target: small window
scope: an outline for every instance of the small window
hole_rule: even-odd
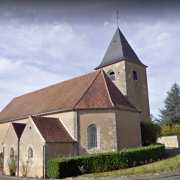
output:
[[[88,128],[87,132],[88,131],[87,135],[88,133],[88,147],[89,149],[95,147],[97,147],[97,130],[95,125],[90,125]]]
[[[11,146],[10,153],[10,158],[14,158],[14,150]]]
[[[135,71],[133,71],[133,76],[134,80],[138,80],[137,76],[137,72]]]
[[[33,151],[31,147],[28,149],[28,158],[33,158]]]
[[[110,72],[109,76],[112,81],[115,81],[115,74],[112,70],[112,72]]]

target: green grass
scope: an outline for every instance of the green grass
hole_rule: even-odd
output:
[[[159,161],[148,164],[143,165],[136,167],[119,170],[112,171],[100,173],[86,174],[77,177],[90,177],[94,178],[101,177],[112,177],[123,176],[134,175],[138,176],[142,175],[155,173],[159,173],[167,171],[180,169],[180,155],[172,154],[170,157],[164,160]]]

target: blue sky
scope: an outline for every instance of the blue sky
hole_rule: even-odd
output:
[[[179,9],[180,5],[180,1],[174,0],[170,1],[166,0],[149,1],[135,0],[128,0],[124,1],[120,0],[103,1],[97,0],[86,1],[74,0],[65,1],[59,0],[38,0],[34,1],[20,0],[0,0],[0,103],[0,111],[14,98],[32,91],[87,73],[92,72],[100,63],[114,34],[117,27],[116,18],[116,12],[119,11],[119,27],[141,61],[148,66],[147,72],[149,92],[150,108],[152,114],[157,116],[159,112],[158,110],[164,107],[163,101],[166,97],[166,93],[175,81],[180,85],[180,49],[179,51],[180,43],[180,13]]]

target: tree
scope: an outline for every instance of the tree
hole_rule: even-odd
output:
[[[156,130],[153,123],[151,123],[141,122],[141,137],[142,145],[145,146],[149,145],[153,143],[156,143],[157,137]]]
[[[164,109],[159,109],[160,113],[159,117],[161,117],[158,120],[161,125],[170,125],[170,126],[174,124],[180,124],[180,88],[177,83],[174,83],[171,88],[170,91],[167,92],[167,96],[165,100],[164,99],[165,107]]]

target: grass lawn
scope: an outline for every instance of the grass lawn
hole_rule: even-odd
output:
[[[87,174],[85,174],[77,177],[90,177],[94,178],[99,177],[113,177],[120,176],[137,175],[135,176],[142,175],[156,173],[164,172],[167,171],[172,170],[176,170],[180,169],[180,155],[172,154],[166,159],[156,162],[135,167],[126,169],[110,171],[108,172],[99,173]]]

